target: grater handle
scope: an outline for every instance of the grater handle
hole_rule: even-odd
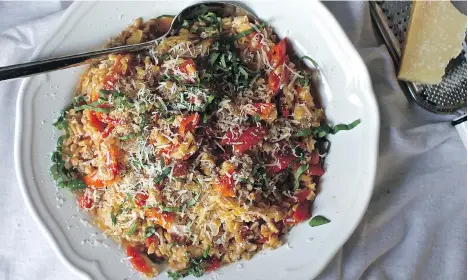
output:
[[[454,125],[457,130],[462,141],[466,149],[467,147],[467,135],[468,131],[467,126],[467,115],[465,114],[466,115],[457,118],[452,121],[452,125]]]

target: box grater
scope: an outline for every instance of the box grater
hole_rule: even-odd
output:
[[[401,81],[406,93],[421,107],[431,112],[438,114],[454,114],[456,117],[452,123],[457,126],[460,125],[464,127],[464,131],[460,132],[460,127],[456,127],[465,144],[466,142],[466,113],[467,91],[467,68],[466,45],[466,36],[461,53],[447,65],[446,72],[441,82],[436,85],[426,85],[410,82]],[[370,1],[370,10],[373,19],[383,37],[394,63],[399,67],[410,17],[411,1]]]

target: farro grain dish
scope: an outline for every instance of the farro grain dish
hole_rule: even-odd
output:
[[[293,225],[311,218],[310,207],[316,194],[318,178],[324,174],[323,164],[329,143],[325,135],[354,127],[359,121],[346,125],[328,126],[318,100],[319,75],[316,70],[307,68],[291,51],[286,38],[278,40],[270,27],[262,23],[250,22],[246,16],[222,17],[206,12],[193,21],[185,21],[182,29],[158,42],[150,51],[133,54],[110,55],[105,59],[90,66],[81,77],[74,95],[73,104],[65,110],[54,125],[64,132],[52,157],[51,174],[59,187],[68,188],[76,194],[79,207],[93,217],[93,221],[105,234],[124,246],[134,268],[149,277],[159,274],[158,263],[167,262],[171,269],[169,276],[175,279],[189,275],[200,276],[225,264],[250,258],[261,249],[279,247]],[[110,42],[111,46],[138,43],[156,38],[168,30],[172,18],[165,16],[144,22],[140,19]]]

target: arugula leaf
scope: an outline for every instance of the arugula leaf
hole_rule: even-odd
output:
[[[126,234],[129,235],[133,235],[136,231],[139,224],[138,220],[136,220],[134,224],[132,226],[127,232]]]
[[[326,224],[330,222],[330,220],[323,216],[319,215],[316,215],[318,216],[314,216],[309,222],[309,225],[312,227],[320,226]]]
[[[151,235],[155,235],[156,231],[155,227],[148,227],[145,232],[145,237],[147,238],[153,236]]]
[[[307,170],[308,170],[309,166],[310,165],[306,164],[299,167],[296,171],[294,178],[294,190],[296,190],[298,189],[300,184],[299,179],[302,174]]]

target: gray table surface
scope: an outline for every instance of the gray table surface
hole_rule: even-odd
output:
[[[356,231],[318,279],[466,279],[467,252],[466,248],[467,232],[466,192],[467,182],[467,152],[454,129],[449,122],[450,118],[429,114],[408,101],[404,96],[395,79],[395,70],[390,57],[381,40],[377,39],[370,20],[368,4],[364,2],[324,2],[337,18],[367,65],[373,81],[374,90],[378,100],[381,120],[380,145],[375,191],[367,213]],[[75,275],[64,266],[43,237],[24,205],[15,175],[13,160],[13,148],[16,98],[20,81],[0,82],[0,214],[0,279],[77,279]],[[29,61],[37,45],[44,40],[57,22],[63,9],[69,6],[69,2],[50,1],[46,2],[0,2],[0,66]]]

